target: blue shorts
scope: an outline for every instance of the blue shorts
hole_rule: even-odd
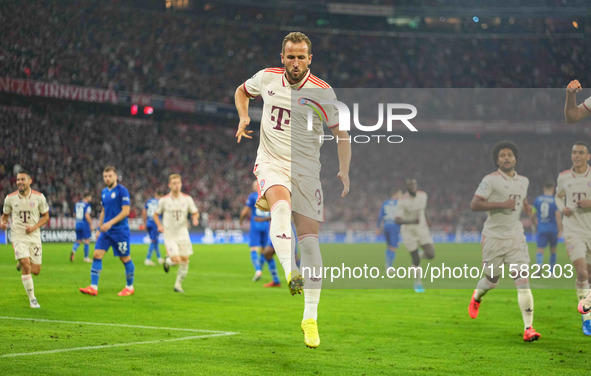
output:
[[[384,233],[388,246],[397,248],[399,243],[400,233],[400,226],[398,225],[390,225],[386,224],[385,226],[384,224]]]
[[[146,229],[147,232],[152,242],[157,242],[159,237],[158,229],[156,224],[153,222],[148,222]]]
[[[250,239],[249,244],[250,247],[265,247],[269,238],[269,232],[267,231],[262,231],[252,230],[249,235]]]
[[[552,247],[556,247],[558,239],[557,234],[558,236],[558,232],[554,230],[549,231],[539,232],[537,235],[537,247],[540,248],[544,248],[549,244],[551,248]]]
[[[89,239],[91,238],[91,234],[90,227],[87,223],[77,223],[76,226],[76,240],[82,240]]]
[[[95,250],[103,250],[108,251],[109,248],[112,247],[114,256],[121,257],[130,255],[130,233],[129,229],[120,230],[118,229],[115,230],[111,229],[105,233],[100,233],[95,245]]]

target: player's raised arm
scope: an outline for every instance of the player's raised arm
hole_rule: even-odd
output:
[[[235,105],[240,119],[237,132],[236,132],[235,136],[237,139],[237,143],[240,143],[242,137],[251,139],[253,137],[249,135],[254,131],[246,129],[250,122],[250,119],[248,115],[249,103],[249,97],[244,89],[244,85],[240,85],[236,90],[235,95]]]
[[[341,197],[345,197],[349,192],[350,187],[349,172],[351,157],[351,145],[348,132],[341,130],[337,127],[333,127],[331,130],[336,140],[338,140],[337,145],[339,164],[339,171],[337,177],[342,181],[343,185],[343,189]]]
[[[576,95],[581,89],[581,85],[578,80],[573,80],[566,86],[566,97],[564,111],[565,120],[569,123],[575,123],[591,115],[591,112],[586,108],[584,102],[577,106],[576,101]]]

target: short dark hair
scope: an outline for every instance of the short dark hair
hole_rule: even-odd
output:
[[[83,198],[91,196],[91,192],[89,191],[84,191],[82,196]]]
[[[498,162],[498,156],[499,152],[503,149],[508,149],[512,150],[516,160],[518,160],[518,149],[515,143],[512,142],[507,140],[504,140],[499,142],[495,144],[492,150],[492,159],[494,164],[498,167],[497,160]]]
[[[163,196],[164,192],[163,189],[159,188],[157,190],[156,188],[155,194],[159,196]]]
[[[117,170],[115,166],[109,165],[104,168],[103,172],[114,171],[112,172],[117,173]]]
[[[587,143],[580,141],[578,141],[574,143],[573,146],[578,145],[587,147],[586,148],[588,153],[591,152],[590,148],[589,148],[588,144],[585,144]]]
[[[30,178],[32,177],[30,173],[26,170],[23,169],[21,170],[17,173],[17,175],[20,174],[26,174]]]
[[[554,189],[555,185],[553,182],[549,181],[550,182],[546,182],[543,187],[545,189]]]

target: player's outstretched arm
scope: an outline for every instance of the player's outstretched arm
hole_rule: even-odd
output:
[[[0,229],[4,231],[7,230],[8,225],[8,221],[9,215],[4,213],[3,213],[0,219]]]
[[[339,162],[339,171],[337,177],[342,181],[343,185],[343,189],[341,197],[345,197],[349,193],[350,187],[349,173],[351,157],[351,144],[348,132],[338,129],[338,126],[330,129],[331,130],[336,140],[338,140],[337,145],[338,156]]]
[[[235,136],[237,139],[237,143],[241,143],[240,142],[243,137],[251,139],[253,137],[249,135],[254,131],[246,129],[250,122],[250,119],[248,115],[249,102],[249,98],[246,93],[242,84],[236,89],[235,96],[235,105],[240,119],[237,132],[236,132]]]
[[[569,123],[575,123],[591,115],[591,113],[585,108],[583,104],[577,106],[576,101],[576,95],[581,89],[581,85],[578,80],[573,80],[566,86],[566,96],[564,112],[565,120]]]

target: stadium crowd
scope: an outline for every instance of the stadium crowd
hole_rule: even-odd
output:
[[[199,14],[161,12],[156,18],[153,12],[124,6],[122,2],[83,0],[21,2],[17,0],[4,1],[0,22],[3,37],[0,52],[0,68],[3,76],[32,79],[139,93],[164,95],[227,103],[232,103],[235,84],[243,81],[259,69],[280,64],[279,56],[281,35],[277,35],[277,26],[306,24],[305,14],[292,11],[280,11],[266,7],[253,17],[240,17],[241,10],[233,8],[235,15],[203,11]],[[552,34],[550,25],[541,30],[520,30],[519,36],[502,36],[482,38],[446,33],[406,33],[392,37],[385,34],[357,32],[355,23],[348,25],[350,32],[334,33],[333,29],[312,28],[306,31],[314,43],[314,73],[336,87],[396,87],[403,88],[464,87],[523,87],[532,88],[561,87],[576,75],[581,82],[591,82],[591,74],[585,68],[591,65],[591,55],[584,53],[584,39],[572,35]]]
[[[71,216],[74,205],[85,189],[93,192],[94,206],[99,209],[100,200],[98,194],[103,187],[102,168],[112,163],[119,169],[122,184],[128,187],[132,195],[132,217],[139,214],[144,203],[158,187],[165,190],[169,173],[177,172],[183,175],[184,190],[195,198],[201,211],[208,214],[210,220],[231,222],[239,216],[254,177],[252,173],[257,144],[257,133],[254,140],[235,144],[234,127],[186,124],[180,121],[140,120],[70,111],[19,112],[4,108],[0,113],[0,151],[4,157],[0,162],[0,194],[4,196],[13,190],[16,173],[21,167],[30,170],[34,177],[33,187],[46,193],[52,216]],[[335,143],[327,142],[322,148],[322,177],[325,196],[325,217],[330,226],[335,222],[370,229],[375,226],[380,205],[392,188],[405,188],[406,177],[417,177],[420,188],[429,194],[429,217],[436,228],[454,232],[458,225],[467,230],[480,228],[483,218],[482,214],[470,212],[469,203],[481,177],[495,169],[490,156],[492,145],[499,140],[499,135],[484,135],[480,138],[470,135],[423,134],[408,138],[401,144],[354,144],[351,173],[352,187],[348,198],[343,201],[339,196],[342,188],[336,177],[338,166]],[[569,151],[571,143],[579,138],[574,135],[526,135],[510,137],[520,148],[517,171],[530,179],[529,201],[539,194],[544,183],[555,180],[559,172],[570,167]]]
[[[292,10],[285,11],[263,8],[261,17],[244,12],[244,19],[220,13],[163,13],[126,7],[122,2],[79,0],[25,2],[4,0],[0,21],[3,38],[0,44],[0,76],[39,80],[140,93],[166,95],[232,104],[235,87],[264,66],[279,65],[280,37],[276,27],[309,22]],[[98,207],[102,168],[109,163],[117,166],[133,197],[133,215],[138,215],[145,200],[158,188],[165,188],[167,175],[173,171],[183,174],[185,190],[197,199],[200,210],[209,214],[210,221],[237,218],[250,186],[257,142],[244,142],[237,147],[233,138],[235,122],[189,124],[180,120],[132,120],[69,110],[53,110],[47,108],[28,112],[2,109],[0,119],[0,192],[3,196],[12,189],[14,177],[19,168],[31,169],[35,179],[34,187],[46,193],[53,215],[69,215],[83,190],[91,189]],[[538,29],[516,36],[473,38],[462,35],[406,32],[401,36],[362,32],[335,33],[332,29],[312,28],[305,30],[314,43],[313,72],[336,87],[433,88],[511,88],[561,88],[574,77],[591,84],[591,55],[585,53],[581,38],[555,35],[541,36]],[[326,200],[326,221],[362,222],[372,229],[380,205],[392,187],[404,187],[404,178],[414,175],[419,181],[419,188],[430,193],[429,214],[435,225],[453,232],[458,223],[466,229],[479,228],[483,215],[470,213],[468,204],[481,177],[494,169],[488,153],[497,136],[478,138],[471,136],[442,137],[439,133],[408,139],[400,145],[383,145],[364,153],[365,145],[355,145],[351,175],[352,189],[346,204],[338,202],[336,151],[323,151],[323,176]],[[574,136],[545,136],[517,135],[512,138],[522,150],[517,170],[530,178],[530,199],[539,193],[544,182],[555,179],[558,172],[570,166],[567,152]]]

